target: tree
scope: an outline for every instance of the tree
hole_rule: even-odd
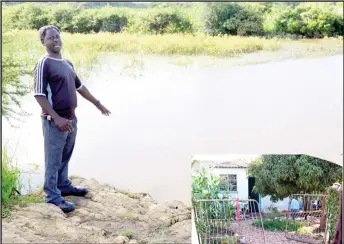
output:
[[[251,4],[243,3],[230,3],[232,2],[215,3],[205,3],[205,8],[202,15],[203,21],[203,30],[206,34],[213,35],[225,34],[234,35],[246,36],[255,35],[263,35],[263,13],[265,6],[255,3]]]
[[[263,197],[269,195],[271,196],[271,200],[275,201],[284,199],[284,198],[302,191],[310,193],[316,191],[326,192],[326,189],[334,183],[338,181],[342,181],[342,167],[325,160],[305,155],[263,155],[263,156],[248,166],[248,175],[255,178],[255,182],[254,191],[261,194]],[[324,225],[324,217],[323,219],[321,227]],[[322,201],[323,204],[326,201]]]
[[[3,48],[2,65],[2,82],[1,86],[2,98],[2,116],[8,121],[10,125],[14,126],[13,121],[18,121],[25,116],[29,115],[22,108],[22,98],[30,92],[30,86],[24,83],[22,79],[24,77],[27,75],[32,75],[33,66],[34,62],[31,56],[31,53],[26,53],[18,51],[18,48],[14,45],[17,45],[12,41],[15,37],[15,33],[9,32],[4,33],[2,41]]]
[[[342,170],[341,166],[336,165],[328,161],[305,155],[263,155],[263,156],[248,166],[248,175],[256,179],[254,190],[264,196],[270,195],[273,201],[281,200],[290,195],[303,191],[303,192],[324,191],[334,183],[342,179]]]

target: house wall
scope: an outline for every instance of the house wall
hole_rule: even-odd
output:
[[[239,198],[244,200],[248,199],[248,180],[247,173],[246,175],[247,169],[245,168],[216,168],[212,170],[214,173],[219,175],[222,174],[236,174],[237,176],[238,191],[236,192],[232,192],[231,195],[234,198],[240,197]],[[289,198],[286,198],[282,200],[275,203],[271,201],[270,196],[266,196],[261,198],[261,202],[260,206],[261,206],[263,212],[269,212],[268,208],[272,205],[272,206],[277,208],[279,211],[288,210]]]
[[[237,192],[233,192],[232,191],[231,196],[235,198],[239,197],[239,199],[243,199],[244,200],[248,199],[248,178],[246,174],[246,168],[215,168],[214,171],[214,173],[219,175],[222,174],[236,174],[237,176]]]

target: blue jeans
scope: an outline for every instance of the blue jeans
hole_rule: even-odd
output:
[[[44,140],[45,168],[44,190],[46,194],[46,202],[51,203],[58,205],[62,201],[61,190],[71,188],[72,182],[68,178],[68,164],[71,158],[74,148],[77,132],[77,120],[76,118],[72,120],[73,130],[74,131],[70,133],[61,131],[57,125],[52,121],[42,119],[42,123]]]

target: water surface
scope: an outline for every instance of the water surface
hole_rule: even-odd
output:
[[[160,57],[137,58],[139,65],[134,69],[128,60],[134,61],[128,56],[112,56],[103,58],[100,65],[91,70],[92,74],[84,82],[94,95],[111,110],[112,115],[108,117],[102,116],[94,106],[79,96],[79,106],[77,110],[79,129],[76,147],[70,165],[70,173],[89,178],[94,178],[103,183],[109,183],[119,188],[136,192],[149,192],[157,201],[180,200],[188,204],[191,190],[190,167],[192,156],[196,154],[237,154],[304,153],[325,158],[342,164],[343,132],[343,56],[337,56],[314,59],[303,59],[234,67],[224,60],[209,58],[185,58],[181,59]],[[33,114],[17,129],[10,129],[7,123],[3,120],[3,137],[10,140],[12,146],[18,142],[16,154],[19,165],[24,168],[31,163],[40,164],[40,173],[31,177],[34,184],[42,184],[44,167],[43,154],[43,139],[39,115],[40,109],[31,94],[26,100],[25,108]]]

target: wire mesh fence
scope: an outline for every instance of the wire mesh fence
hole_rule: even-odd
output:
[[[266,241],[261,213],[257,201],[252,199],[248,200],[208,200],[198,200],[193,203],[195,218],[195,222],[199,244],[228,244],[251,243],[266,243]]]
[[[285,235],[287,239],[294,240],[299,242],[308,243],[325,243],[326,231],[327,233],[326,224],[326,213],[325,209],[326,199],[326,195],[320,194],[293,194],[290,198],[287,215],[286,216],[286,230]]]

